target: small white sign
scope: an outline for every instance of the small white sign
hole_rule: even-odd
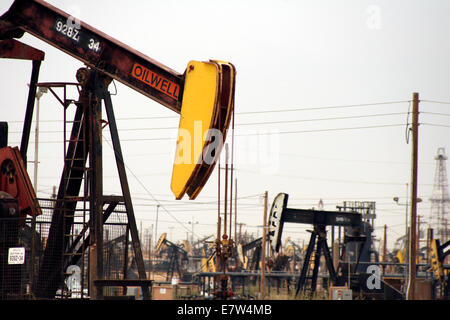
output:
[[[352,290],[350,289],[342,289],[334,288],[332,292],[332,300],[352,300]]]
[[[23,247],[18,247],[14,248],[9,248],[8,255],[8,264],[24,264],[25,262],[25,248]]]

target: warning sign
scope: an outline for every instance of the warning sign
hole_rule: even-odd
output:
[[[25,248],[23,247],[19,247],[15,248],[9,248],[8,253],[8,264],[24,264],[25,262]]]

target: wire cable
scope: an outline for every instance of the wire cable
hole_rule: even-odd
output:
[[[439,104],[445,104],[450,105],[450,102],[444,101],[429,100],[425,100],[421,99],[420,102],[425,102]]]
[[[302,122],[325,121],[339,120],[356,119],[366,118],[377,117],[385,116],[402,115],[406,113],[402,112],[398,112],[396,113],[373,114],[366,115],[350,116],[337,117],[321,118],[303,119],[289,120],[285,120],[264,122],[242,123],[236,125],[238,126],[257,125],[277,124],[294,123]]]
[[[393,104],[399,104],[403,103],[410,102],[410,100],[402,100],[398,101],[382,102],[370,103],[360,104],[338,105],[331,106],[313,107],[295,108],[291,109],[287,109],[265,110],[258,111],[242,112],[236,114],[249,114],[268,113],[272,113],[277,112],[275,113],[284,112],[309,111],[314,110],[325,110],[332,109],[351,108],[362,107],[373,106]]]
[[[269,113],[295,112],[302,111],[324,110],[335,109],[339,109],[352,108],[374,106],[385,105],[406,103],[412,100],[400,100],[398,101],[379,102],[358,104],[340,105],[323,106],[315,107],[306,107],[286,109],[276,109],[255,111],[239,112],[235,113],[238,115]],[[158,116],[154,117],[139,117],[119,118],[115,119],[118,121],[127,120],[140,120],[163,119],[170,119],[168,118],[178,119],[180,116]],[[59,122],[62,120],[41,120],[41,122]],[[429,100],[420,100],[429,102],[450,104],[446,102],[433,101]],[[11,123],[18,122],[22,122],[24,121],[15,120],[13,121],[8,121]]]
[[[367,129],[380,128],[393,127],[404,126],[404,124],[389,124],[387,125],[377,125],[371,126],[351,127],[339,128],[317,129],[309,130],[291,131],[269,132],[261,132],[245,134],[237,135],[235,136],[242,136],[263,135],[284,134],[308,133],[322,132],[343,131],[352,130]]]
[[[450,116],[450,114],[448,113],[432,112],[424,111],[419,112],[422,114],[438,115],[441,116]]]
[[[187,231],[193,233],[196,237],[200,237],[198,235],[194,233],[190,230],[170,212],[169,211],[165,206],[160,203],[158,199],[156,199],[153,195],[146,187],[141,181],[128,166],[124,161],[124,164],[127,169],[141,186],[147,193],[151,197],[152,197],[155,202],[170,216]],[[104,139],[112,149],[116,154],[116,151],[108,140]]]
[[[318,118],[304,119],[284,120],[264,122],[260,122],[242,123],[236,124],[236,126],[267,125],[272,124],[300,123],[301,122],[328,121],[338,120],[357,119],[377,117],[388,116],[401,115],[406,114],[403,112],[398,112],[394,113],[372,114],[367,115],[347,116],[340,117]],[[140,131],[163,130],[174,130],[179,128],[177,127],[152,127],[148,128],[129,128],[121,129],[122,132],[129,131]],[[63,132],[60,130],[52,130],[48,131],[40,131],[40,133],[58,133]],[[21,133],[21,131],[13,131],[12,133]],[[409,108],[408,110],[408,116],[409,114]]]
[[[443,127],[450,128],[450,125],[437,124],[429,123],[421,123],[421,125],[429,126],[438,127]]]

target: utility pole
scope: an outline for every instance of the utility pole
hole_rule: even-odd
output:
[[[431,242],[433,239],[433,230],[432,228],[428,228],[427,231],[427,263],[431,264]]]
[[[264,203],[263,224],[262,239],[261,270],[261,280],[260,293],[260,297],[263,301],[264,300],[265,292],[265,264],[266,242],[266,229],[267,213],[268,191],[265,191],[264,196]]]
[[[157,204],[156,209],[156,213],[155,230],[155,237],[154,235],[155,241],[155,248],[159,239],[157,236],[158,236],[158,229],[157,231],[158,225],[158,220],[159,206],[161,205]]]
[[[34,166],[34,182],[33,184],[36,195],[37,194],[38,188],[38,162],[39,156],[38,158],[39,140],[39,119],[40,99],[44,93],[47,93],[47,88],[45,87],[39,87],[36,93],[36,101],[37,99],[36,108],[35,130],[35,145]]]
[[[242,223],[238,223],[239,227],[239,234],[237,239],[238,243],[241,243],[242,239],[242,226],[246,224]]]
[[[220,188],[221,190],[220,179],[221,178],[220,171],[221,168],[220,163],[220,157],[218,160],[218,199],[218,216],[217,235],[217,241],[220,241],[221,237],[221,217],[220,213],[221,209],[220,202]]]
[[[235,189],[234,206],[234,212],[235,216],[234,223],[234,241],[236,242],[236,246],[238,242],[237,241],[237,206],[237,180],[235,177]]]
[[[385,223],[384,227],[384,231],[383,246],[383,262],[386,262],[387,254],[387,226]]]
[[[417,230],[416,226],[417,218],[417,190],[418,156],[418,132],[419,122],[418,124],[419,116],[419,93],[413,93],[413,100],[412,107],[413,105],[412,122],[412,161],[411,184],[411,220],[410,239],[409,274],[409,280],[407,294],[407,300],[415,300],[416,267],[416,244]]]
[[[409,224],[408,222],[409,210],[409,205],[408,201],[409,197],[409,183],[406,183],[406,208],[405,217],[406,215],[405,230],[405,256],[406,254],[405,261],[409,262],[410,250],[410,245],[409,247],[410,241]],[[407,274],[409,277],[409,265],[407,262]]]
[[[420,223],[421,225],[420,220],[421,216],[419,214],[417,217],[417,232],[416,247],[416,251],[419,255],[420,253]],[[416,260],[417,262],[417,259]]]
[[[225,147],[225,186],[224,205],[224,214],[223,235],[225,236],[227,232],[227,215],[228,213],[227,208],[227,204],[228,186],[228,145],[226,142]]]
[[[198,224],[199,223],[198,221],[194,221],[194,217],[192,217],[192,221],[188,222],[189,225],[190,223],[192,227],[191,236],[191,244],[195,243],[194,242],[194,224]]]

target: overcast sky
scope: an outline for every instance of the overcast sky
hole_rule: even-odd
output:
[[[182,73],[190,60],[220,59],[232,62],[237,68],[234,154],[238,187],[238,221],[246,224],[242,229],[261,234],[263,207],[262,194],[267,190],[269,194],[269,206],[280,191],[290,195],[289,208],[314,208],[322,198],[325,210],[333,210],[344,201],[376,201],[376,236],[381,237],[383,225],[387,224],[389,249],[405,231],[405,207],[396,205],[392,198],[396,196],[405,204],[406,183],[410,181],[411,145],[406,142],[407,114],[413,91],[420,96],[419,177],[419,215],[428,218],[435,166],[434,157],[439,147],[449,148],[450,104],[436,102],[450,102],[450,1],[422,1],[86,1],[51,0],[51,4],[175,70]],[[179,115],[116,81],[117,93],[113,100],[138,226],[146,229],[155,224],[156,204],[160,203],[158,233],[167,232],[171,241],[185,240],[193,219],[195,238],[215,234],[217,217],[217,169],[195,201],[175,201],[169,188]],[[38,195],[49,198],[53,185],[58,185],[62,169],[62,108],[49,93],[41,98],[40,117]],[[0,94],[2,98],[2,121],[9,121],[11,145],[19,145],[31,70],[31,61],[1,60]],[[27,34],[20,40],[46,53],[40,74],[40,82],[74,82],[76,71],[83,63]],[[106,194],[118,194],[120,189],[110,145],[104,143],[104,189]],[[307,226],[285,225],[284,239],[289,236],[296,241],[308,239]],[[34,133],[33,131],[27,160],[34,161]],[[1,1],[0,12],[5,12],[13,1]],[[28,163],[29,173],[33,181],[33,163]]]

